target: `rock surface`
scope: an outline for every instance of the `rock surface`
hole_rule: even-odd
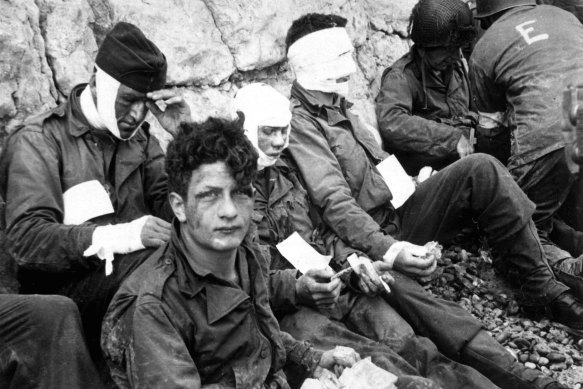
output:
[[[246,1],[202,0],[7,0],[0,3],[0,131],[3,135],[32,113],[43,111],[64,100],[74,85],[88,81],[93,69],[93,60],[98,46],[107,31],[118,21],[127,21],[138,25],[164,52],[169,62],[168,84],[184,91],[189,101],[195,102],[196,118],[200,119],[216,114],[229,116],[232,96],[244,84],[257,81],[267,82],[287,94],[293,77],[285,61],[285,35],[293,20],[308,12],[335,13],[348,18],[347,28],[356,48],[355,57],[359,66],[358,72],[351,82],[352,91],[350,97],[366,122],[375,128],[374,103],[381,72],[408,49],[405,38],[408,16],[416,0],[252,0]],[[154,125],[156,135],[166,136]]]

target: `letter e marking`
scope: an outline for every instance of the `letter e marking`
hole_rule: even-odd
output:
[[[535,42],[548,39],[549,35],[545,33],[541,34],[531,37],[529,34],[533,32],[535,28],[531,27],[525,28],[525,26],[535,23],[535,20],[531,20],[520,24],[514,28],[522,35],[522,36],[527,44],[530,45]]]

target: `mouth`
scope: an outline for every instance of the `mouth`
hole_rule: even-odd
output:
[[[223,234],[232,234],[239,231],[242,228],[239,226],[230,226],[226,227],[220,227],[215,229],[215,231],[216,231]]]

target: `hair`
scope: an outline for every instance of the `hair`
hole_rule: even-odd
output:
[[[286,54],[291,45],[301,38],[311,33],[328,28],[339,27],[345,27],[347,24],[347,19],[337,15],[331,14],[326,14],[310,13],[303,16],[293,22],[286,35]]]
[[[241,113],[237,119],[230,120],[215,118],[210,118],[200,123],[185,123],[181,124],[178,134],[170,143],[167,150],[165,166],[168,177],[168,186],[169,192],[175,192],[186,199],[187,192],[193,171],[205,164],[211,164],[217,162],[224,162],[227,166],[236,182],[240,185],[248,185],[254,181],[257,173],[257,164],[258,154],[253,146],[244,134],[243,125],[244,117]]]

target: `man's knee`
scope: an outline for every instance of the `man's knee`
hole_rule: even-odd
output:
[[[69,322],[80,323],[79,312],[75,303],[70,299],[64,296],[52,295],[21,295],[26,299],[24,302],[26,308],[26,313],[31,321],[37,324],[41,328],[48,330],[64,322]]]

